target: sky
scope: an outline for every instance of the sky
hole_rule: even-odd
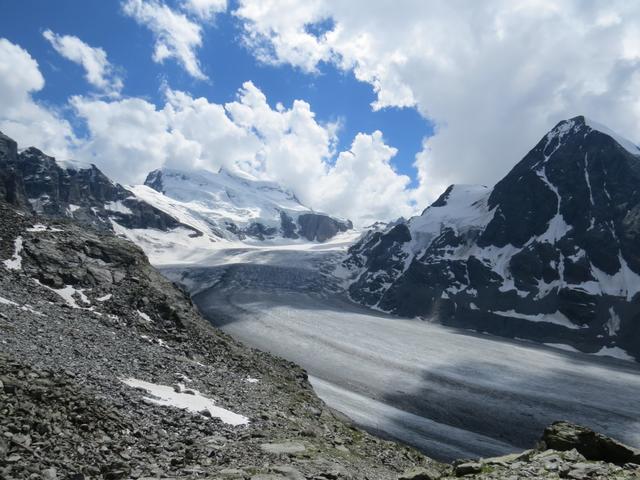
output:
[[[0,0],[0,130],[18,141],[21,148],[33,145],[58,158],[92,163],[123,184],[141,183],[149,171],[161,167],[238,171],[282,184],[310,207],[354,220],[359,225],[417,214],[451,183],[495,184],[557,121],[584,113],[634,141],[640,140],[640,3],[635,1],[549,0],[255,0]]]

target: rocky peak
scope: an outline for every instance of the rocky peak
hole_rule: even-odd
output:
[[[165,193],[163,191],[162,174],[162,170],[157,169],[150,172],[147,176],[144,182],[144,185],[149,187],[161,193]]]
[[[33,146],[18,152],[17,143],[5,135],[0,134],[0,200],[4,200],[11,204],[37,213],[57,217],[73,218],[81,222],[102,230],[111,230],[115,227],[112,222],[132,228],[154,228],[162,230],[179,227],[180,222],[163,212],[134,197],[130,191],[115,183],[100,171],[95,165],[72,161],[59,162]]]
[[[608,351],[625,355],[624,350],[639,356],[640,288],[640,181],[640,150],[632,143],[597,123],[580,116],[559,123],[493,188],[452,185],[420,215],[407,221],[405,235],[397,236],[397,229],[365,235],[352,249],[345,264],[354,271],[350,292],[352,298],[368,305],[403,315],[437,316],[444,322],[509,336],[534,339],[552,343],[568,343],[586,351]]]
[[[17,143],[12,139],[1,132],[0,133],[0,157],[3,158],[9,157],[10,158],[15,158],[17,154]]]

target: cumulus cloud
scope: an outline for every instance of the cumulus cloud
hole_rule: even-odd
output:
[[[241,0],[235,13],[244,23],[245,39],[260,59],[274,63],[288,63],[308,71],[316,70],[320,62],[330,62],[372,86],[377,95],[373,108],[414,107],[437,126],[435,136],[425,139],[423,151],[415,158],[421,187],[413,194],[423,204],[432,199],[449,183],[493,183],[507,172],[535,143],[544,131],[560,119],[580,114],[590,115],[631,139],[640,139],[640,26],[640,3],[620,1],[565,1],[542,0],[477,2],[466,0],[409,0],[399,3],[365,0],[287,0],[286,8],[277,0]],[[330,20],[331,28],[320,35],[314,35],[312,25]]]
[[[151,30],[155,38],[153,60],[159,64],[170,58],[175,59],[192,77],[202,80],[208,77],[203,73],[195,51],[202,45],[202,30],[201,25],[184,14],[176,11],[166,5],[155,0],[127,0],[122,4],[124,13]],[[211,12],[214,7],[214,2],[202,0],[191,0],[185,4],[201,13]]]
[[[183,8],[187,11],[204,20],[208,20],[212,18],[217,14],[226,11],[227,7],[227,0],[184,0],[183,4]]]
[[[75,151],[80,159],[95,163],[116,180],[126,183],[140,182],[150,170],[166,166],[181,169],[202,168],[216,171],[221,167],[250,174],[256,178],[272,180],[288,187],[306,204],[313,208],[353,219],[361,225],[383,218],[390,218],[414,211],[406,187],[410,180],[394,171],[390,163],[397,150],[386,145],[380,132],[357,135],[349,151],[337,153],[335,149],[337,124],[318,123],[309,103],[297,100],[288,108],[282,105],[270,106],[263,92],[251,82],[246,82],[238,92],[236,100],[223,105],[212,103],[204,98],[195,98],[184,92],[166,89],[166,103],[160,108],[142,99],[125,99],[112,101],[76,96],[71,101],[77,116],[86,122],[90,137]]]
[[[37,63],[26,50],[4,38],[0,38],[0,106],[0,131],[18,141],[21,147],[36,146],[50,154],[66,160],[69,156],[69,148],[74,144],[75,139],[70,125],[53,110],[41,105],[33,99],[32,94],[41,90],[44,86],[45,82]]]
[[[279,1],[268,0],[264,1],[244,1],[240,3],[235,15],[245,21],[245,42],[254,53],[261,61],[273,64],[290,63],[308,72],[315,72],[319,62],[329,60],[331,53],[331,48],[324,35],[315,35],[307,28],[329,18],[329,12],[322,0],[287,0]]]
[[[85,69],[87,81],[92,85],[106,94],[113,96],[119,96],[123,83],[112,64],[108,61],[106,52],[101,48],[91,47],[76,36],[56,34],[50,30],[45,30],[43,35],[57,52],[67,59],[80,65]]]

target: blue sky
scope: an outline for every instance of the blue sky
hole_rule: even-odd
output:
[[[495,185],[558,121],[583,114],[637,142],[640,137],[640,2],[617,0],[525,0],[401,0],[23,0],[0,0],[0,129],[24,145],[35,145],[56,156],[94,163],[122,184],[142,182],[147,171],[161,167],[218,169],[222,166],[284,185],[313,208],[366,223],[417,214],[452,183]],[[342,126],[336,135],[331,125],[336,121]]]
[[[159,106],[164,102],[161,87],[165,81],[171,88],[186,91],[195,96],[204,96],[212,102],[221,103],[232,101],[243,82],[250,80],[264,92],[272,106],[279,102],[288,107],[296,98],[307,101],[321,122],[340,121],[338,151],[348,150],[355,134],[382,130],[386,144],[399,149],[392,162],[398,173],[408,175],[415,185],[414,157],[421,149],[423,137],[432,134],[432,125],[413,108],[390,108],[374,111],[370,106],[376,97],[370,84],[357,81],[352,73],[339,70],[333,64],[321,63],[318,73],[307,73],[291,65],[268,65],[258,61],[241,41],[242,30],[239,20],[231,15],[218,15],[213,22],[204,26],[203,44],[197,53],[208,80],[194,79],[173,60],[157,63],[152,60],[153,34],[123,14],[119,2],[96,0],[63,0],[54,2],[38,0],[5,1],[0,18],[0,35],[26,49],[37,62],[46,81],[45,87],[34,95],[37,100],[62,108],[71,95],[84,94],[91,91],[81,66],[69,61],[56,52],[42,34],[47,28],[59,35],[74,35],[90,45],[103,47],[111,63],[120,68],[124,81],[123,96],[144,97]],[[68,116],[79,134],[83,134],[83,124]],[[167,2],[175,7],[175,2]]]

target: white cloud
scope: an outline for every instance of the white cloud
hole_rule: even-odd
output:
[[[140,183],[149,171],[165,166],[182,169],[203,168],[215,171],[222,166],[232,170],[240,170],[259,178],[277,181],[293,190],[304,203],[316,209],[349,218],[362,225],[378,219],[410,214],[413,210],[407,185],[410,178],[396,174],[390,163],[397,150],[386,145],[380,132],[357,134],[349,151],[337,153],[335,149],[338,124],[320,124],[308,103],[297,99],[289,108],[279,104],[270,106],[264,93],[251,82],[246,82],[238,92],[236,100],[223,105],[212,103],[204,98],[195,98],[184,92],[166,89],[164,106],[159,107],[141,98],[102,98],[75,96],[69,100],[76,119],[86,122],[88,136],[81,141],[75,138],[69,124],[54,112],[36,103],[30,95],[42,89],[45,83],[36,62],[24,49],[0,38],[0,129],[24,146],[34,145],[65,160],[72,153],[74,158],[97,165],[112,178],[123,183]]]
[[[335,161],[336,124],[319,124],[309,104],[300,100],[294,101],[290,108],[279,105],[272,109],[263,93],[252,82],[246,82],[239,91],[236,100],[225,105],[214,104],[203,98],[194,98],[186,93],[167,89],[165,104],[161,109],[142,99],[128,99],[109,101],[77,96],[71,102],[78,117],[86,121],[90,137],[76,152],[80,159],[95,163],[116,180],[126,183],[140,182],[150,170],[166,166],[180,169],[203,168],[215,171],[222,166],[232,170],[240,170],[258,178],[274,180],[293,190],[301,201],[316,209],[350,218],[362,225],[378,219],[410,214],[413,210],[406,187],[410,178],[396,174],[389,162],[397,151],[383,143],[382,133],[358,134],[348,152],[341,152]]]
[[[200,25],[182,13],[174,11],[166,5],[155,0],[126,0],[123,4],[123,12],[151,30],[155,38],[153,58],[155,62],[160,63],[169,58],[175,58],[191,76],[197,79],[206,79],[196,55],[196,51],[202,44],[202,30]],[[210,11],[213,6],[211,1],[193,1],[188,4],[196,4],[206,9],[201,11]]]
[[[243,20],[246,40],[258,58],[275,63],[289,63],[308,71],[316,69],[320,61],[331,61],[341,69],[352,71],[358,79],[370,83],[378,96],[372,108],[414,106],[437,126],[436,135],[425,140],[423,151],[415,158],[421,184],[415,196],[423,204],[432,199],[449,183],[477,183],[492,184],[509,170],[556,121],[579,114],[587,114],[632,139],[640,139],[640,24],[640,4],[636,2],[574,0],[562,2],[543,0],[476,2],[465,0],[409,0],[402,2],[362,0],[288,0],[284,9],[280,0],[241,0],[236,15]],[[332,29],[319,36],[309,33],[309,25],[328,19],[333,21]]]
[[[0,38],[0,106],[0,131],[16,140],[21,148],[32,146],[40,148],[47,153],[65,159],[69,157],[69,146],[76,142],[70,125],[54,111],[38,103],[32,98],[32,94],[41,90],[44,86],[45,82],[36,62],[26,50],[4,38]]]
[[[46,30],[43,35],[60,55],[80,65],[85,69],[87,82],[109,95],[114,96],[119,96],[123,83],[112,64],[108,61],[106,52],[101,48],[92,47],[87,44],[75,36],[67,35],[58,35],[50,30]]]
[[[234,14],[246,22],[245,35],[244,39],[247,44],[261,61],[274,64],[289,63],[299,67],[308,72],[315,72],[318,62],[330,60],[331,48],[323,36],[318,37],[308,31],[307,26],[319,22],[328,17],[328,11],[322,0],[281,0],[277,1],[268,0],[264,1],[242,1]]]
[[[209,20],[219,13],[225,12],[227,8],[227,0],[184,0],[183,4],[183,8],[187,11],[204,20]]]

